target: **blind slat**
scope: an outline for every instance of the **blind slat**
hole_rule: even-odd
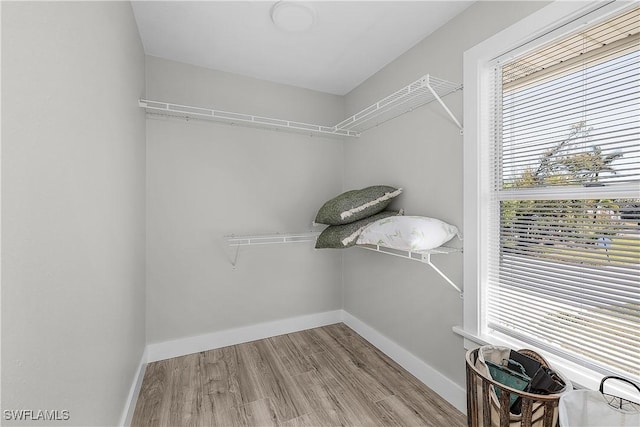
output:
[[[520,315],[516,314],[520,311],[519,306],[511,305],[509,309],[513,310],[512,315],[506,315],[503,319],[522,330],[530,330],[554,339],[559,335],[568,335],[579,343],[575,345],[584,348],[597,348],[603,352],[607,352],[612,359],[634,360],[637,356],[638,350],[637,341],[639,337],[631,331],[613,330],[603,333],[603,328],[590,328],[584,326],[592,319],[584,319],[581,324],[576,325],[570,320],[558,316],[552,319],[535,320],[531,322],[522,322],[524,317],[531,314],[531,311],[522,311]]]

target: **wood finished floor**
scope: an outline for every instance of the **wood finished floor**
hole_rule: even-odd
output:
[[[371,426],[386,425],[409,426],[467,426],[465,416],[351,329],[342,323],[152,363],[147,368],[131,426]]]

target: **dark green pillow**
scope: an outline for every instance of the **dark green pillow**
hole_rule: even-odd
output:
[[[392,216],[400,215],[398,211],[384,211],[371,216],[348,224],[338,225],[332,225],[328,227],[318,236],[315,247],[316,249],[329,248],[346,248],[355,245],[358,238],[363,229],[368,225],[378,220]]]
[[[382,211],[391,203],[392,199],[401,194],[402,190],[389,186],[379,185],[377,186],[371,186],[363,189],[347,191],[328,201],[321,207],[317,214],[315,221],[317,223],[331,225],[341,225],[351,223],[370,216]]]

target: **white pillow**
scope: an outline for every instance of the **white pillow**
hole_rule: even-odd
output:
[[[415,251],[432,249],[440,246],[458,234],[458,228],[435,218],[416,216],[394,216],[379,220],[369,225],[363,230],[358,239],[357,244],[370,244],[383,246],[400,250]]]

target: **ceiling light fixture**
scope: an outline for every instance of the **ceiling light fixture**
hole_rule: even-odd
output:
[[[313,25],[315,21],[315,11],[309,6],[303,3],[291,1],[279,1],[271,8],[271,18],[275,25],[282,30],[290,32],[301,32],[309,30]]]

